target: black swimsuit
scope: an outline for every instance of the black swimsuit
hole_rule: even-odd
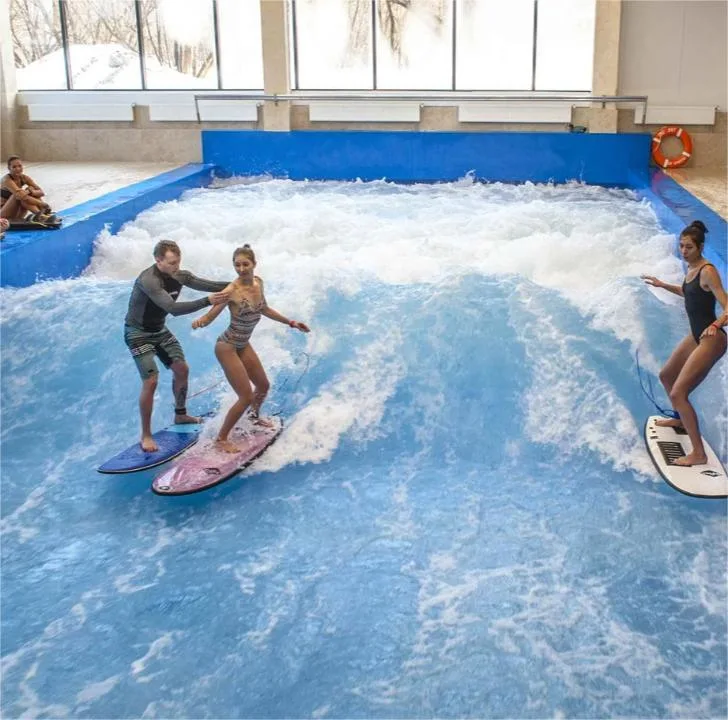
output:
[[[716,320],[715,307],[716,299],[712,292],[704,290],[700,284],[700,276],[704,267],[713,264],[704,263],[690,282],[684,281],[682,287],[686,309],[692,333],[696,343],[700,343],[700,337],[705,329]],[[724,332],[723,328],[719,328]]]

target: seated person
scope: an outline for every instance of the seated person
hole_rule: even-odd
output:
[[[43,199],[45,193],[29,176],[24,174],[22,162],[18,156],[11,156],[8,160],[8,174],[4,175],[0,181],[0,217],[15,220],[27,219],[45,223],[57,222],[58,218],[53,214],[49,205]]]

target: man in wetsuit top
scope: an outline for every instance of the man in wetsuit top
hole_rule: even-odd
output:
[[[158,371],[154,357],[158,356],[164,366],[173,371],[173,391],[175,402],[175,423],[199,423],[200,418],[188,416],[186,407],[189,368],[178,340],[164,325],[167,314],[182,315],[191,313],[211,305],[228,303],[229,293],[221,292],[229,283],[206,280],[198,278],[188,271],[180,270],[181,250],[174,241],[162,240],[156,244],[153,252],[155,264],[143,271],[136,280],[130,298],[128,311],[125,320],[124,337],[143,381],[139,402],[142,429],[141,446],[145,452],[155,452],[158,447],[152,436],[151,424],[154,396],[158,381]],[[213,293],[200,299],[186,302],[178,302],[177,298],[183,286]]]

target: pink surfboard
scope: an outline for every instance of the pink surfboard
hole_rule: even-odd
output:
[[[282,431],[284,423],[278,418],[270,418],[274,427],[252,426],[245,431],[234,432],[231,436],[231,441],[241,449],[238,453],[228,453],[217,449],[214,443],[210,441],[200,443],[170,467],[155,477],[152,484],[152,491],[159,495],[183,495],[206,490],[227,480],[243,470],[257,458],[275,441]]]

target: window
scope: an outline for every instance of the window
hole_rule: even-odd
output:
[[[398,89],[447,90],[452,88],[453,6],[451,0],[431,0],[425,3],[414,3],[409,7],[403,4],[377,0],[376,48],[377,52],[376,89]]]
[[[289,0],[292,88],[310,90],[590,91],[592,84],[596,0]],[[264,88],[260,0],[10,0],[10,25],[19,90],[165,89],[214,90],[260,90]]]
[[[372,0],[294,0],[292,7],[294,15],[296,75],[297,82],[293,85],[299,89],[371,89],[373,84],[372,23]]]
[[[185,0],[183,4],[176,0],[140,0],[146,84],[148,89],[214,89],[218,87],[212,0]]]
[[[80,90],[107,89],[140,89],[142,85],[135,6],[134,0],[65,0],[65,14],[68,39],[71,87]]]
[[[464,90],[530,90],[532,86],[533,58],[534,0],[460,0],[457,5],[456,88]]]
[[[595,16],[595,0],[538,0],[537,41],[535,90],[589,91],[592,87]]]
[[[54,0],[10,0],[10,16],[11,34],[13,39],[17,86],[21,90],[41,90],[66,89],[67,83],[61,28],[60,5]]]
[[[292,0],[293,87],[297,89],[333,89],[529,91],[534,90],[589,91],[592,84],[595,0]]]
[[[262,89],[264,85],[263,78],[263,67],[260,5],[259,0],[217,0],[216,6],[219,43],[221,85],[222,89]]]

